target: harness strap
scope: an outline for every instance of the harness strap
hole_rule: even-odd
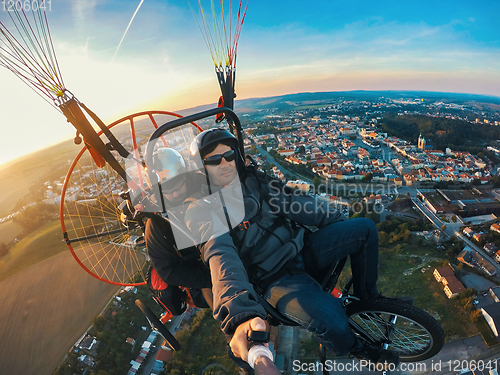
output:
[[[253,282],[254,289],[258,294],[262,296],[265,292],[270,284],[286,275],[291,274],[289,275],[308,273],[303,267],[296,267],[299,263],[296,257],[286,263],[275,273],[270,276],[263,279],[257,282]]]

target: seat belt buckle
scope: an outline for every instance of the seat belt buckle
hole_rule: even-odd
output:
[[[239,229],[241,230],[245,230],[249,228],[250,226],[250,222],[248,221],[244,221],[238,225]]]

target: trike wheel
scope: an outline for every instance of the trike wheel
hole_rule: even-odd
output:
[[[378,345],[388,344],[387,348],[399,354],[401,361],[408,362],[420,361],[430,358],[440,351],[444,343],[444,331],[440,324],[428,313],[409,304],[393,299],[381,299],[370,301],[355,301],[348,304],[346,310],[351,326],[360,339]]]

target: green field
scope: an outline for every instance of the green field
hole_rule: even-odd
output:
[[[54,220],[49,222],[17,243],[10,249],[9,253],[0,260],[0,281],[7,278],[29,266],[51,257],[63,251],[69,251],[65,242],[61,241],[62,237],[62,233],[59,220]]]
[[[418,237],[412,236],[407,244],[396,243],[380,248],[379,271],[378,287],[381,292],[388,297],[405,296],[412,296],[415,300],[415,306],[425,310],[436,318],[445,329],[446,341],[469,337],[479,333],[475,325],[471,322],[468,314],[457,299],[448,299],[443,290],[442,284],[438,283],[432,274],[435,268],[447,263],[445,254],[436,249],[436,244],[425,241],[424,245],[419,245]],[[341,285],[349,276],[345,271],[340,281]]]
[[[443,286],[436,281],[432,273],[436,267],[442,266],[446,259],[443,253],[436,249],[435,244],[428,242],[420,247],[416,238],[412,237],[408,244],[398,244],[388,247],[381,248],[379,287],[382,293],[388,296],[414,296],[416,306],[425,310],[435,317],[444,327],[447,341],[472,336],[478,334],[478,330],[471,322],[468,314],[458,300],[448,299],[443,290]]]

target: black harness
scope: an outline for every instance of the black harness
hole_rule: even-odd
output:
[[[259,190],[259,212],[251,218],[242,222],[238,226],[231,229],[229,233],[233,240],[235,246],[239,251],[244,242],[247,233],[247,229],[252,225],[256,225],[265,232],[253,248],[261,248],[268,240],[273,235],[284,245],[283,241],[273,233],[282,226],[289,228],[294,225],[298,226],[298,223],[292,223],[283,216],[278,215],[273,222],[270,227],[266,228],[259,223],[261,210],[263,205],[263,194]],[[276,272],[268,277],[262,276],[266,271],[256,264],[250,264],[250,255],[241,258],[243,264],[247,272],[250,281],[253,285],[256,292],[262,295],[270,284],[287,274],[293,274],[306,273],[304,267],[299,267],[300,262],[295,258],[290,260]],[[249,175],[253,175],[257,180],[259,184],[259,188],[265,183],[269,183],[274,179],[266,174],[258,171],[254,161],[251,159],[252,164],[245,169],[248,174],[244,177],[244,181]],[[254,263],[258,263],[265,259],[253,258]],[[239,234],[243,231],[243,237]]]

